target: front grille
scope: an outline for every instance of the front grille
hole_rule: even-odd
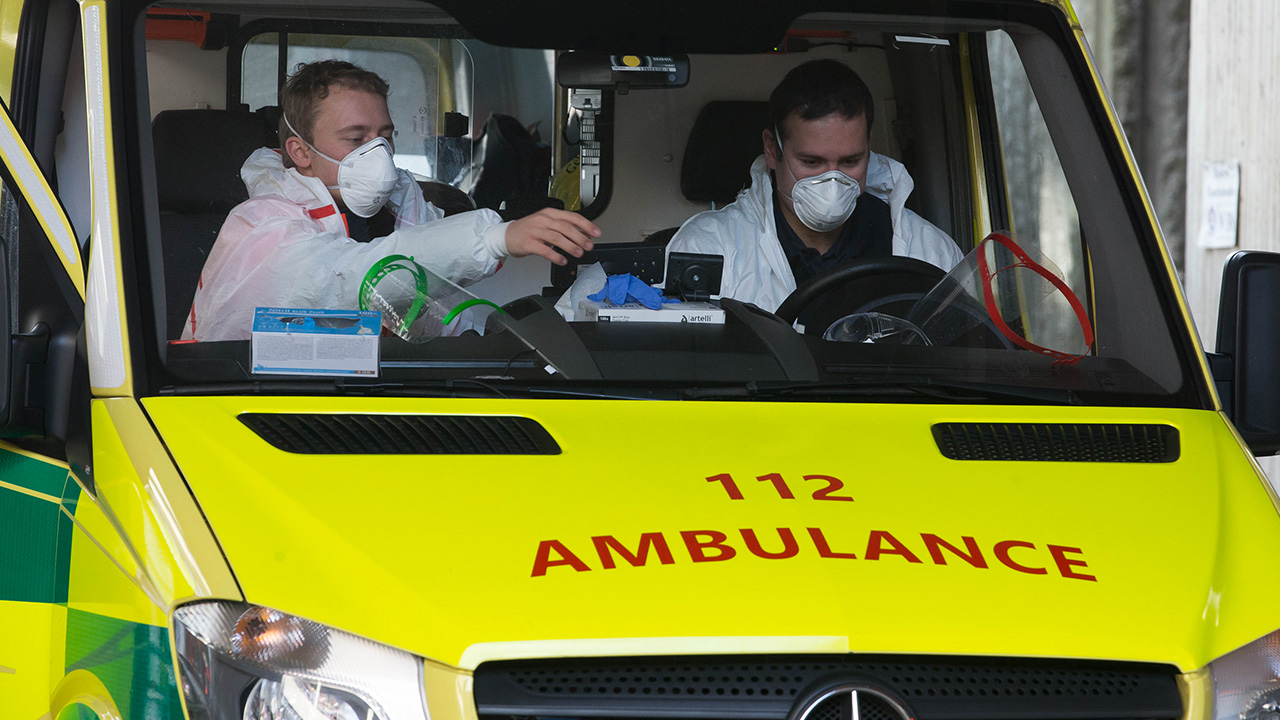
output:
[[[859,681],[883,688],[922,720],[1067,720],[1075,718],[1179,718],[1183,713],[1173,667],[1146,664],[999,658],[872,656],[811,656],[607,658],[541,661],[504,661],[481,664],[474,673],[474,693],[479,714],[486,720],[515,717],[592,718],[676,718],[732,720],[784,720],[807,688],[834,679]],[[816,706],[810,720],[837,720],[823,715],[831,709]]]
[[[466,454],[551,455],[560,453],[560,447],[540,423],[528,418],[507,416],[249,413],[238,415],[239,420],[272,445],[287,452],[305,454]]]
[[[1179,434],[1175,428],[1165,425],[1113,424],[957,423],[942,423],[933,426],[933,434],[940,450],[945,457],[955,460],[1044,461],[1087,462],[1163,463],[1176,461],[1180,455]]]
[[[835,693],[815,704],[803,720],[855,720],[851,701],[847,693]],[[886,700],[866,691],[859,693],[857,708],[858,712],[856,720],[906,720],[902,714]]]
[[[901,716],[890,706],[882,700],[869,696],[864,695],[859,704],[859,720],[902,720]],[[841,711],[837,704],[840,700],[834,698],[824,703],[827,707],[836,712]],[[844,714],[840,713],[842,720]],[[817,709],[826,709],[820,707]]]

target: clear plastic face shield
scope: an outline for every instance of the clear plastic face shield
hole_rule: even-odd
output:
[[[504,313],[495,303],[477,297],[449,280],[432,272],[409,257],[401,255],[390,255],[373,264],[361,283],[359,302],[360,310],[380,311],[383,330],[416,345],[440,337],[457,336],[469,331],[482,335],[505,331]]]
[[[1092,326],[1082,302],[1066,284],[1060,271],[1048,258],[1028,252],[1003,233],[990,234],[954,268],[902,318],[878,313],[861,313],[848,316],[831,325],[824,336],[826,340],[954,347],[980,347],[1028,350],[1051,358],[1058,364],[1073,364],[1091,351],[1094,339]]]

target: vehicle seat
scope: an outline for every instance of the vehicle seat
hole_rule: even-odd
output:
[[[425,199],[444,212],[445,216],[448,217],[458,213],[471,211],[477,209],[474,201],[463,191],[449,184],[430,180],[419,180],[418,183]]]
[[[693,202],[710,203],[718,207],[733,201],[741,190],[750,184],[750,167],[762,151],[762,133],[768,122],[768,103],[761,101],[711,101],[704,106],[696,119],[687,141],[681,167],[681,191],[685,198]],[[679,227],[671,227],[646,235],[645,243],[667,246]]]
[[[710,203],[720,206],[733,201],[741,190],[750,184],[750,170],[754,161],[762,152],[762,134],[768,123],[768,103],[763,101],[712,101],[705,105],[698,116],[688,138],[681,167],[681,191],[685,198],[693,202]]]
[[[165,285],[166,329],[169,339],[177,339],[188,316],[200,273],[224,220],[231,209],[249,197],[239,172],[242,164],[254,150],[271,144],[276,132],[265,112],[250,113],[247,109],[210,110],[168,110],[158,113],[153,122],[153,135],[161,226]]]

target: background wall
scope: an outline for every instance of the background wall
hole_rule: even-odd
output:
[[[1208,350],[1214,349],[1222,266],[1232,253],[1242,249],[1280,250],[1280,134],[1276,129],[1277,110],[1280,106],[1280,49],[1274,42],[1275,29],[1280,26],[1280,4],[1270,0],[1235,0],[1229,3],[1194,0],[1191,7],[1189,108],[1188,112],[1186,218],[1188,240],[1185,250],[1184,286],[1203,342]],[[1195,243],[1201,210],[1202,164],[1234,159],[1239,161],[1240,181],[1237,248],[1208,250]],[[1266,458],[1261,461],[1274,483],[1280,476],[1280,459]]]
[[[1190,233],[1186,251],[1184,284],[1197,319],[1202,340],[1211,345],[1216,332],[1217,298],[1224,261],[1239,249],[1280,250],[1280,203],[1276,202],[1280,187],[1280,134],[1276,130],[1276,117],[1280,102],[1280,49],[1274,42],[1274,30],[1280,22],[1280,4],[1267,0],[1236,0],[1230,3],[1214,3],[1198,0],[1193,5],[1191,57],[1191,102],[1188,114],[1188,166],[1186,220]],[[1201,209],[1202,164],[1232,159],[1240,160],[1239,242],[1236,248],[1210,250],[1198,247],[1195,240]]]
[[[1154,204],[1168,246],[1180,269],[1186,240],[1187,144],[1187,122],[1190,24],[1192,0],[1073,0],[1073,4],[1116,108]],[[1217,3],[1214,8],[1226,8],[1231,4]],[[1266,0],[1252,0],[1256,4],[1266,4]]]

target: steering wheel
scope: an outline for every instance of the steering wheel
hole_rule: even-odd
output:
[[[805,334],[821,336],[832,323],[850,314],[875,311],[905,319],[916,301],[931,290],[947,273],[928,262],[906,257],[889,256],[862,258],[843,264],[829,273],[813,278],[797,288],[779,307],[775,314],[787,323],[794,323],[799,315],[806,310]]]

